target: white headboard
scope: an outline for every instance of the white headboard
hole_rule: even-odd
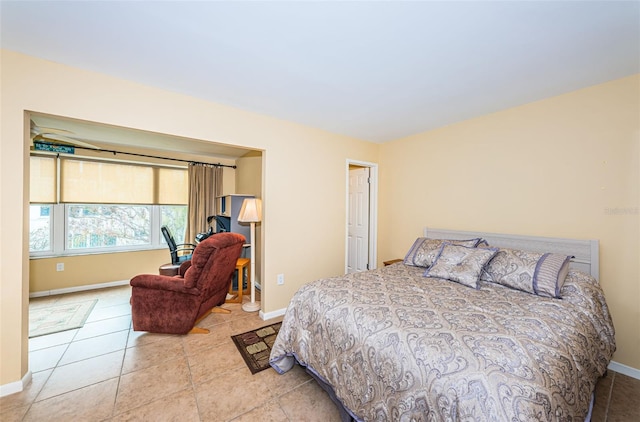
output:
[[[517,235],[500,234],[492,233],[439,229],[424,227],[424,237],[459,240],[482,237],[492,246],[541,252],[557,253],[575,256],[571,261],[570,267],[590,274],[599,281],[599,240],[583,240]]]

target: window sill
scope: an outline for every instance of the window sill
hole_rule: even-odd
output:
[[[161,247],[150,247],[131,249],[105,250],[80,251],[68,252],[61,254],[56,254],[50,253],[46,254],[30,255],[29,258],[31,260],[43,259],[60,258],[73,257],[94,255],[115,254],[143,252],[158,250],[167,250],[168,248],[166,245]]]

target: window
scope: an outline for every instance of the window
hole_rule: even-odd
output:
[[[53,205],[36,205],[30,205],[29,248],[30,252],[48,252],[52,251],[52,231],[53,223],[52,213]]]
[[[33,154],[30,160],[30,211],[29,248],[31,256],[70,255],[151,249],[167,247],[160,230],[161,225],[167,225],[178,243],[183,243],[187,222],[187,208],[188,178],[186,168],[100,159],[91,159],[86,157]]]
[[[164,248],[167,247],[160,230],[161,225],[168,225],[177,243],[184,243],[184,237],[187,220],[187,206],[133,205],[90,204],[31,204],[30,209],[30,236],[29,243],[31,256],[71,255]]]
[[[66,249],[70,250],[77,249],[84,249],[122,247],[137,245],[151,245],[151,212],[150,207],[144,206],[118,205],[68,205],[67,210],[66,229]]]
[[[161,220],[160,226],[166,225],[177,244],[185,243],[193,243],[193,239],[185,242],[184,236],[185,237],[188,215],[186,206],[160,206]],[[166,244],[163,236],[161,241]]]

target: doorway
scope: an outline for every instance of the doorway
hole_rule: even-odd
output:
[[[347,160],[347,174],[346,178],[347,188],[346,242],[345,273],[358,272],[376,268],[377,252],[376,248],[377,240],[377,164],[357,161]]]

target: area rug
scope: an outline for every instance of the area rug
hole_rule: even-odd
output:
[[[97,302],[97,299],[82,302],[54,305],[45,307],[29,309],[29,338],[65,331],[82,327]]]
[[[269,362],[269,358],[272,346],[281,327],[281,323],[277,323],[263,327],[237,335],[231,337],[252,374],[262,371],[270,367]]]

